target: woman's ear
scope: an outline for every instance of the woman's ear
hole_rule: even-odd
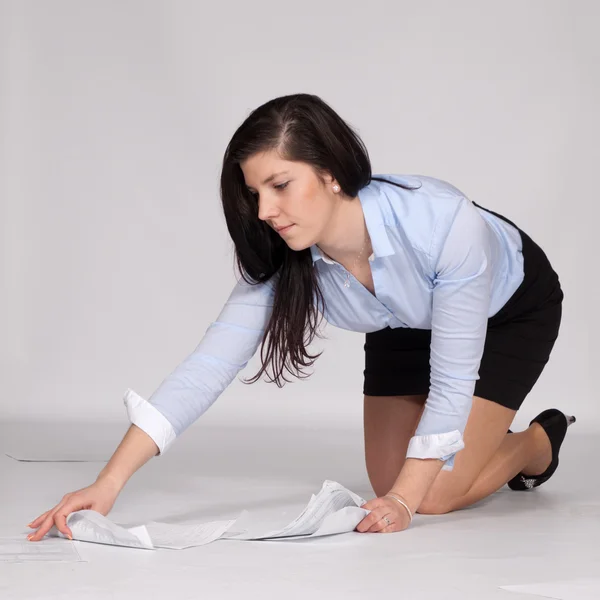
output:
[[[327,171],[319,169],[315,171],[318,178],[323,185],[330,188],[335,183],[335,179],[333,175]]]

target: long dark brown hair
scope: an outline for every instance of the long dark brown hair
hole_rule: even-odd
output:
[[[253,110],[235,132],[225,151],[220,180],[220,193],[227,227],[235,247],[235,258],[242,277],[248,284],[259,284],[274,278],[273,308],[261,345],[262,366],[258,373],[243,383],[255,383],[271,367],[270,381],[282,387],[286,371],[297,378],[307,377],[302,368],[311,366],[322,353],[308,354],[307,347],[315,337],[322,337],[318,330],[325,302],[312,261],[310,248],[299,251],[292,250],[268,224],[258,218],[258,203],[247,188],[240,163],[256,154],[273,150],[284,160],[309,163],[322,183],[327,172],[338,182],[345,197],[352,198],[373,179],[385,180],[373,177],[367,149],[357,133],[328,105],[318,96],[307,94],[294,94],[275,98]],[[406,189],[413,189],[394,182],[388,182]]]

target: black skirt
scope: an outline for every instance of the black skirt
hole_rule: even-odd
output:
[[[558,277],[542,249],[524,232],[508,219],[490,210],[479,207],[515,226],[520,233],[523,245],[524,280],[500,311],[488,319],[486,338],[474,395],[493,401],[516,411],[541,375],[558,335],[561,319],[563,294]],[[428,394],[430,379],[430,351],[431,329],[395,328],[386,327],[382,330],[366,334],[365,345],[364,395],[383,396]]]

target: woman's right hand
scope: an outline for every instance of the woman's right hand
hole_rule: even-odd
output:
[[[38,530],[26,537],[31,541],[40,541],[54,525],[63,534],[72,539],[72,533],[66,522],[67,516],[73,512],[85,509],[90,509],[98,512],[106,516],[112,508],[117,497],[121,490],[121,486],[108,476],[103,476],[91,485],[74,492],[66,494],[56,506],[33,520],[28,527]]]
[[[72,539],[72,533],[66,522],[67,517],[70,513],[86,509],[94,510],[106,516],[112,508],[119,493],[133,473],[159,452],[159,448],[152,438],[136,425],[132,424],[107,464],[102,470],[93,484],[87,487],[65,495],[60,503],[31,522],[28,527],[38,530],[28,536],[29,541],[40,541],[54,524],[61,533]]]

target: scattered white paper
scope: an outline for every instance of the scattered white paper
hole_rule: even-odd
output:
[[[232,520],[217,521],[205,523],[191,523],[189,522],[174,524],[151,522],[146,525],[147,530],[155,547],[175,549],[180,549],[207,544],[226,535],[231,526],[238,520],[234,519]]]
[[[75,562],[85,562],[80,556],[74,543],[69,540],[47,539],[37,542],[31,542],[21,537],[5,537],[0,539],[0,562],[14,562],[16,563],[34,561]]]
[[[371,511],[355,506],[347,506],[327,516],[317,530],[310,534],[280,537],[264,538],[260,538],[266,541],[284,541],[302,539],[353,532],[358,524]]]
[[[366,501],[337,482],[326,480],[318,494],[312,496],[308,504],[296,519],[280,530],[257,532],[255,528],[250,527],[250,531],[228,539],[251,540],[285,540],[336,534],[351,532],[370,511],[360,508]]]
[[[517,585],[501,586],[501,589],[512,592],[535,595],[558,600],[598,600],[600,597],[600,579],[596,578],[579,578],[575,579],[522,585]]]
[[[129,528],[122,527],[96,511],[90,510],[82,510],[70,514],[67,518],[67,524],[71,530],[74,540],[104,544],[146,549],[165,548],[180,549],[207,544],[219,538],[235,523],[237,519],[204,523],[191,522],[173,524],[154,522]],[[67,539],[65,535],[53,527],[48,535]]]
[[[153,549],[154,547],[145,527],[139,526],[128,529],[114,523],[102,514],[92,510],[81,510],[68,515],[66,521],[72,533],[74,540],[104,544],[147,549]],[[48,535],[52,537],[55,536],[65,538],[67,537],[53,526]]]
[[[202,523],[197,522],[171,523],[150,522],[146,524],[127,528],[113,522],[105,516],[93,510],[83,510],[72,513],[66,519],[74,540],[87,542],[144,549],[166,548],[173,549],[181,549],[208,544],[218,539],[243,540],[288,540],[353,532],[358,524],[370,511],[360,508],[366,501],[337,482],[326,480],[318,494],[312,495],[307,505],[296,519],[281,529],[273,531],[265,530],[264,527],[233,532],[232,528],[242,515],[249,515],[245,510],[235,519]],[[68,538],[54,527],[48,533],[49,537]]]
[[[14,460],[21,462],[106,462],[109,460],[99,453],[81,451],[77,453],[78,458],[73,458],[73,453],[55,453],[51,455],[44,455],[33,452],[27,453],[25,452],[21,453],[13,451],[4,453],[6,456]]]

